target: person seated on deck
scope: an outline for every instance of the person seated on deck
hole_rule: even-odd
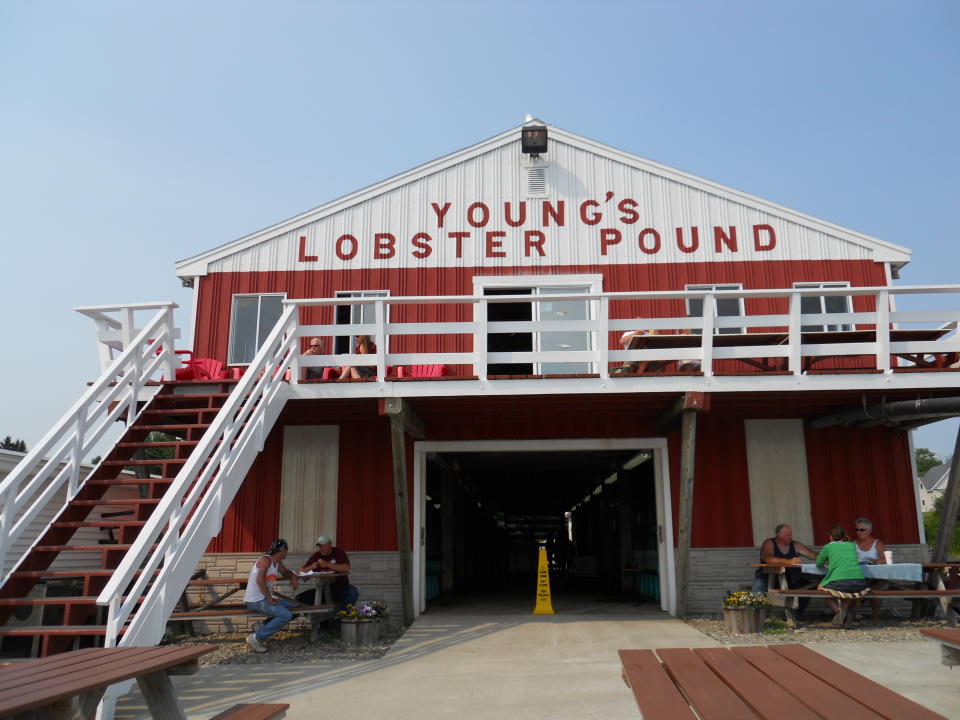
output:
[[[620,366],[611,370],[611,374],[635,374],[639,371],[640,365],[640,361],[626,361]],[[634,337],[651,334],[649,330],[637,330],[635,331],[628,331],[623,334],[620,339],[620,343],[624,350],[628,350],[631,342]]]
[[[320,337],[315,337],[310,340],[307,350],[304,351],[303,355],[320,355],[325,354],[325,350],[323,341]],[[322,379],[324,367],[307,367],[305,370],[305,379]]]
[[[855,542],[857,549],[858,560],[862,564],[887,564],[885,553],[886,544],[872,536],[872,523],[868,518],[860,517],[855,520],[854,527],[856,535]],[[875,597],[869,600],[872,609],[871,618],[873,622],[879,621],[881,600]],[[890,585],[886,580],[873,579],[868,582],[872,590],[884,589]],[[854,617],[855,623],[858,619]]]
[[[792,529],[788,524],[776,525],[774,536],[765,540],[760,547],[761,563],[771,565],[794,566],[801,564],[801,556],[812,559],[817,557],[813,550],[801,543],[793,540]],[[792,589],[801,588],[815,581],[803,576],[799,568],[788,566],[785,572],[788,588]],[[768,585],[768,575],[763,568],[757,568],[752,588],[753,592],[767,593]],[[801,598],[798,602],[796,617],[797,621],[802,621],[807,606],[811,598]]]
[[[373,377],[376,375],[376,368],[369,366],[341,366],[339,380],[359,379]],[[357,344],[354,350],[354,354],[376,354],[377,348],[368,335],[357,335]]]
[[[349,583],[350,562],[346,552],[340,548],[333,545],[333,540],[328,536],[322,535],[317,538],[317,551],[309,557],[301,568],[301,572],[318,571],[332,571],[346,573],[336,577],[331,587],[331,595],[333,602],[337,604],[337,611],[347,604],[355,605],[359,595],[358,589]],[[313,590],[302,592],[295,598],[304,605],[313,605],[315,595]]]
[[[266,615],[269,619],[256,627],[246,640],[255,653],[263,653],[267,651],[265,641],[293,619],[295,615],[288,609],[298,604],[274,595],[276,582],[281,577],[289,579],[294,590],[298,587],[297,577],[282,562],[288,551],[288,543],[283,539],[276,539],[271,544],[269,550],[256,561],[251,568],[243,601],[249,609]]]
[[[699,371],[701,368],[701,364],[700,360],[694,359],[683,359],[678,362],[678,371]],[[689,328],[684,328],[677,331],[677,334],[682,335],[692,335],[692,330]]]
[[[829,540],[815,560],[818,567],[828,566],[827,574],[819,584],[818,589],[829,591],[834,596],[826,601],[835,610],[834,625],[843,625],[845,620],[845,612],[851,603],[868,591],[868,585],[860,566],[857,554],[857,547],[850,539],[842,525],[833,525],[828,532]]]

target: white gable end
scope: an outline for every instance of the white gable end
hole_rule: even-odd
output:
[[[473,267],[495,268],[590,265],[809,260],[869,260],[899,265],[909,261],[909,251],[598,144],[551,127],[549,152],[537,166],[545,169],[546,189],[528,187],[530,160],[520,153],[520,130],[513,130],[478,146],[419,168],[263,232],[178,264],[178,275],[187,276],[216,272]]]

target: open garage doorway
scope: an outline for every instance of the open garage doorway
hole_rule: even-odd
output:
[[[539,543],[547,545],[555,605],[565,592],[647,602],[672,613],[675,605],[673,535],[665,438],[597,439],[515,441],[511,440],[415,442],[414,526],[419,543],[414,549],[414,604],[418,613],[447,597],[517,596],[533,605]]]

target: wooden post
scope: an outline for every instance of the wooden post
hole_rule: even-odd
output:
[[[946,562],[949,556],[951,541],[960,511],[960,427],[958,433],[951,465],[950,475],[944,497],[944,501],[941,507],[939,524],[931,562],[936,563]]]
[[[677,617],[686,618],[688,589],[689,559],[693,513],[695,444],[697,412],[693,407],[683,410],[681,440],[680,469],[680,486],[677,557],[676,567],[677,577]]]
[[[412,561],[409,521],[405,443],[406,431],[417,437],[424,437],[423,423],[401,398],[386,398],[381,403],[381,411],[390,417],[395,498],[395,512],[397,531],[397,539],[400,561],[400,574],[404,622],[407,626],[414,621]]]

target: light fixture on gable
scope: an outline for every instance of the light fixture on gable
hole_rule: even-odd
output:
[[[522,149],[522,153],[529,155],[534,158],[547,152],[547,127],[542,125],[524,125],[521,131]]]

